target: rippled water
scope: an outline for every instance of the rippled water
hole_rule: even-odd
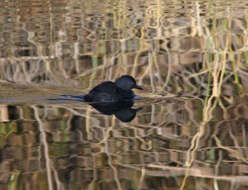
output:
[[[247,96],[248,86],[248,5],[246,1],[166,1],[90,1],[6,0],[0,2],[0,162],[0,189],[99,189],[103,190],[116,189],[120,190],[204,189],[215,189],[238,190],[248,189],[248,100]],[[64,98],[60,95],[78,95],[87,93],[91,88],[105,80],[114,80],[124,74],[132,75],[145,90],[135,91],[138,96],[143,98],[130,107],[121,105],[118,112],[105,114],[86,103],[71,100],[55,101],[51,99]]]

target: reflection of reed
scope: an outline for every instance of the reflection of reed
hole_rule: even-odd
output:
[[[104,116],[91,109],[90,118],[87,113],[88,107],[70,103],[61,105],[53,105],[42,107],[35,107],[35,114],[39,114],[39,119],[45,129],[46,139],[46,143],[50,151],[46,156],[46,160],[49,158],[51,170],[59,176],[56,183],[62,186],[66,180],[59,175],[63,170],[71,167],[75,169],[80,166],[83,172],[85,168],[98,172],[99,166],[106,172],[115,172],[115,182],[122,186],[121,180],[129,178],[127,176],[123,178],[118,175],[126,170],[131,173],[131,171],[142,172],[146,177],[141,181],[145,182],[150,177],[160,176],[161,177],[180,176],[187,173],[187,176],[230,181],[235,180],[237,184],[242,184],[246,178],[242,175],[243,173],[239,166],[239,161],[243,160],[239,155],[243,149],[240,143],[234,138],[241,135],[240,131],[235,130],[239,126],[235,123],[229,126],[231,132],[225,133],[227,126],[223,121],[218,121],[214,124],[210,122],[204,126],[204,135],[198,140],[197,149],[192,150],[192,159],[193,165],[187,169],[183,167],[187,160],[187,156],[189,148],[199,129],[195,125],[201,121],[199,111],[202,105],[200,101],[190,99],[182,101],[175,99],[169,99],[146,106],[132,123],[126,124],[115,121],[113,117]],[[229,171],[224,169],[226,162],[231,159],[235,159],[233,167],[239,170],[237,175],[234,174],[226,176]],[[219,157],[217,168],[218,173],[215,173],[216,154],[224,154],[225,156]],[[222,145],[213,146],[212,142],[216,140],[216,137],[222,141]],[[233,152],[230,144],[230,137],[237,148],[237,152]],[[65,124],[65,133],[69,134],[69,138],[64,138],[62,134],[62,128]],[[69,162],[69,165],[58,165],[54,164],[60,160],[64,163]],[[72,125],[76,117],[80,118],[80,123]],[[69,141],[71,148],[62,148],[62,144],[67,144]],[[69,160],[79,160],[81,159],[89,161],[79,162],[73,162]],[[238,118],[245,116],[238,113],[234,113],[238,116],[236,119],[242,121]],[[92,168],[92,160],[97,161],[93,165],[97,168]],[[56,152],[56,145],[62,150]],[[23,119],[26,121],[29,116],[25,115]],[[111,169],[104,168],[107,164]],[[153,118],[149,117],[153,111]],[[17,136],[13,132],[9,135]],[[191,122],[189,118],[196,120]],[[206,160],[210,162],[206,166]],[[177,166],[169,166],[172,163]],[[64,113],[58,115],[57,112]],[[90,123],[87,125],[86,119]],[[90,155],[89,152],[95,152]],[[60,147],[57,143],[61,143]],[[227,152],[230,157],[227,157]]]
[[[7,105],[1,105],[0,107],[0,111],[1,115],[0,120],[1,122],[5,122],[9,121],[8,112],[8,110]]]
[[[238,185],[245,183],[247,171],[247,104],[247,40],[246,13],[242,6],[230,1],[231,6],[220,8],[204,2],[157,2],[116,2],[114,7],[105,2],[60,1],[63,6],[44,1],[49,6],[31,7],[18,3],[18,13],[11,8],[10,13],[19,14],[14,16],[16,23],[2,23],[9,31],[0,34],[4,43],[0,48],[0,77],[1,81],[0,98],[18,98],[27,106],[16,106],[14,111],[7,106],[1,107],[1,122],[0,138],[2,166],[8,162],[8,147],[18,150],[14,142],[20,142],[25,150],[25,142],[32,144],[36,131],[28,126],[36,126],[31,121],[36,120],[39,124],[46,161],[46,170],[50,189],[52,187],[54,174],[57,186],[62,188],[62,184],[80,179],[78,187],[87,182],[81,180],[80,172],[91,171],[87,174],[91,189],[100,183],[96,177],[100,177],[105,182],[113,180],[113,184],[110,189],[124,189],[123,181],[127,180],[141,188],[158,179],[148,177],[155,176],[164,177],[177,176],[180,182],[184,179],[179,176],[185,176],[184,181],[175,185],[182,188],[191,180],[198,184],[202,183],[199,178],[207,179],[205,185],[211,189],[210,185],[220,179]],[[29,104],[43,103],[38,101],[30,101],[36,97],[55,97],[61,94],[79,94],[87,92],[89,88],[104,80],[113,80],[124,73],[133,75],[146,90],[142,95],[150,99],[138,103],[146,106],[132,123],[124,124],[114,120],[114,117],[103,116],[96,111],[83,104],[69,102],[54,105],[44,104],[41,109],[34,105],[31,110]],[[99,174],[103,170],[115,179]],[[136,176],[135,181],[128,175],[123,176],[121,172]],[[67,163],[52,167],[51,161],[55,163]],[[18,134],[19,128],[24,128],[25,133]],[[26,139],[27,130],[33,138]],[[20,116],[18,121],[12,115]],[[9,163],[18,171],[15,164]],[[5,18],[9,21],[9,17],[1,14]],[[37,157],[28,158],[28,162]],[[233,163],[232,170],[228,167]],[[186,178],[193,175],[194,179]],[[61,10],[56,12],[58,6]],[[31,173],[36,175],[38,171]],[[170,185],[164,185],[163,189]]]
[[[189,172],[188,175],[190,176],[206,178],[211,178],[216,180],[233,181],[240,184],[248,184],[246,183],[247,177],[245,176],[217,176],[213,174],[208,174],[210,173],[207,168],[203,170],[199,168],[192,168],[188,169],[182,168],[177,168],[168,166],[154,165],[152,164],[147,166],[150,168],[153,168],[162,169],[162,171],[156,171],[150,170],[146,171],[148,175],[155,176],[170,176],[174,177],[175,176],[179,176],[183,175],[187,172]]]
[[[36,121],[38,122],[41,134],[41,141],[44,147],[44,154],[46,166],[47,176],[48,181],[48,185],[49,189],[53,190],[52,179],[52,172],[51,168],[52,170],[51,160],[49,154],[49,150],[47,140],[47,136],[44,128],[45,126],[44,124],[39,117],[39,113],[37,108],[33,106],[33,107],[35,114]]]

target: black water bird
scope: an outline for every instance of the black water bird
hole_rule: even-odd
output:
[[[90,102],[117,102],[134,99],[135,97],[135,93],[131,90],[134,88],[138,89],[142,89],[141,87],[137,85],[135,79],[131,76],[127,75],[123,75],[114,82],[110,81],[106,81],[100,84],[95,87],[84,97],[85,101]]]
[[[134,88],[138,89],[143,90],[143,88],[137,85],[135,80],[132,76],[126,75],[124,75],[120,77],[114,82],[110,81],[107,81],[103,82],[92,89],[88,94],[84,95],[74,96],[76,95],[61,95],[66,99],[60,99],[63,100],[72,100],[90,102],[97,102],[95,103],[104,102],[120,102],[133,100],[137,98],[133,91],[131,90]]]
[[[62,95],[61,94],[62,98],[50,99],[48,100],[57,101],[72,101],[89,102],[89,104],[103,114],[110,115],[114,114],[118,119],[124,122],[128,122],[132,120],[136,116],[136,112],[142,108],[134,109],[132,108],[134,101],[141,98],[137,98],[132,89],[136,88],[137,89],[143,90],[143,88],[137,85],[135,80],[132,76],[124,75],[118,78],[117,78],[115,82],[107,81],[103,82],[92,89],[88,94],[84,95]]]

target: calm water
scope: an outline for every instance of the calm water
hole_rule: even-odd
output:
[[[233,190],[248,190],[248,8],[246,0],[206,1],[166,1],[105,1],[61,0],[57,1],[41,0],[1,0],[0,5],[0,162],[0,189],[6,189],[93,190],[163,190],[168,189],[189,190],[218,189]],[[145,90],[135,92],[146,99],[137,101],[134,105],[124,106],[112,115],[107,115],[85,103],[73,101],[47,101],[65,94],[79,95],[87,93],[91,88],[105,80],[114,80],[124,74],[129,74],[135,77],[137,81]],[[124,118],[128,118],[128,122],[124,122]]]

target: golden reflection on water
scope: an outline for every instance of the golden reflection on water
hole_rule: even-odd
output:
[[[0,125],[0,189],[74,189],[223,189],[248,189],[248,159],[247,134],[248,130],[247,67],[247,21],[248,8],[245,1],[92,1],[49,1],[45,0],[17,1],[0,1],[0,4]],[[85,94],[94,86],[105,80],[113,80],[124,74],[130,74],[136,78],[139,85],[143,85],[145,92],[135,92],[145,100],[135,102],[134,108],[141,108],[131,122],[125,124],[112,115],[104,115],[87,104],[73,101],[59,102],[43,100],[59,97],[64,94]]]

